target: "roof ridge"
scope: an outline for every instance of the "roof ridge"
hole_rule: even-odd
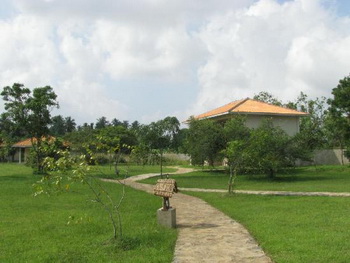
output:
[[[251,100],[262,103],[267,104],[271,106],[282,108],[288,110],[290,110],[295,112],[304,113],[308,113],[306,112],[305,112],[295,109],[287,107],[286,104],[276,105],[275,104],[262,101],[255,99],[249,99]]]
[[[229,112],[233,111],[233,110],[241,105],[250,99],[248,96],[246,99],[239,100],[241,101],[236,104],[231,108],[226,112]],[[237,101],[239,101],[238,99]],[[233,103],[232,101],[231,103]]]

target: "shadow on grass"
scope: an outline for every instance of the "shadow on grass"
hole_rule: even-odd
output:
[[[7,181],[26,181],[31,180],[27,177],[29,176],[17,175],[12,175],[10,176],[0,176],[0,182]]]
[[[113,248],[114,249],[117,251],[120,250],[126,251],[131,250],[133,250],[137,248],[141,245],[141,241],[140,238],[134,237],[125,237],[125,236],[121,239],[115,239],[113,238],[108,240],[103,243],[104,246]]]
[[[301,176],[291,175],[287,176],[283,175],[278,175],[272,178],[270,178],[264,175],[260,175],[256,176],[252,175],[248,175],[247,178],[247,180],[251,181],[262,182],[277,182],[275,183],[282,182],[280,183],[287,182],[297,182],[316,181],[322,181],[329,180],[328,178],[320,176]]]

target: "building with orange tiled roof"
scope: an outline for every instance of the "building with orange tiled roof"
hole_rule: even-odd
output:
[[[14,161],[18,161],[20,163],[25,162],[28,156],[29,156],[30,150],[32,147],[32,143],[30,138],[23,140],[16,143],[12,145],[12,149],[13,147],[15,149],[15,153],[13,159]]]
[[[246,123],[247,127],[252,128],[256,128],[260,125],[262,120],[266,118],[271,118],[274,125],[278,126],[285,130],[287,134],[291,136],[296,134],[299,130],[299,123],[300,117],[307,116],[309,113],[302,112],[295,110],[283,107],[270,104],[256,100],[246,98],[246,99],[234,101],[223,106],[217,108],[193,117],[198,120],[209,119],[221,122],[224,122],[236,115],[242,115],[246,116]]]
[[[14,154],[11,158],[12,161],[15,161],[21,163],[26,161],[30,153],[30,151],[32,147],[32,139],[34,143],[36,142],[36,138],[30,139],[32,138],[28,138],[18,142],[12,145],[11,147],[15,149],[15,153]],[[50,142],[54,140],[56,140],[56,138],[52,136],[50,136],[42,139],[45,140],[48,138],[48,139]],[[64,142],[64,146],[68,146],[68,142]]]

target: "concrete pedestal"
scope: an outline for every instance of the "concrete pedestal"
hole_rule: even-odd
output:
[[[161,207],[160,209],[157,210],[157,215],[158,223],[169,228],[176,228],[176,210],[175,208],[171,208],[166,211],[163,211]]]

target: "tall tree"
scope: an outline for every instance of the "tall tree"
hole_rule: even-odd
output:
[[[205,161],[209,161],[209,165],[213,166],[215,161],[217,160],[220,155],[221,151],[225,148],[225,142],[223,134],[223,129],[221,125],[214,122],[210,120],[198,120],[192,119],[189,124],[189,128],[187,134],[186,143],[187,151],[191,157],[192,164],[196,164],[203,165]]]
[[[342,149],[345,148],[347,149],[346,154],[349,159],[350,155],[350,75],[340,80],[336,88],[333,88],[332,92],[333,98],[328,100],[329,108],[329,119],[327,120],[329,129],[333,136],[331,137],[335,138],[338,144]]]
[[[271,94],[271,93],[264,91],[262,91],[255,95],[254,95],[253,99],[278,106],[282,106],[282,102]]]
[[[56,100],[57,96],[51,87],[49,86],[34,88],[32,92],[22,84],[15,83],[12,87],[6,86],[0,94],[5,102],[5,108],[7,116],[18,126],[21,126],[27,133],[31,137],[33,149],[35,157],[35,164],[36,172],[43,173],[42,161],[44,157],[43,154],[43,150],[41,146],[43,139],[49,135],[49,125],[51,122],[51,116],[50,112],[53,107],[58,107],[58,103]]]
[[[109,122],[108,122],[106,117],[102,116],[101,118],[97,119],[97,121],[95,125],[96,130],[97,129],[101,129],[107,127],[109,124]]]
[[[112,118],[111,124],[114,126],[122,126],[123,124],[124,123],[118,120],[119,119],[114,118],[113,120]]]
[[[230,175],[228,185],[229,187],[227,192],[232,193],[234,181],[237,175],[237,171],[243,164],[246,157],[245,147],[246,148],[248,147],[250,134],[250,130],[245,124],[246,117],[242,116],[237,116],[225,123],[224,129],[224,133],[227,143],[226,147],[223,152],[227,160],[230,170]]]
[[[50,128],[50,133],[55,136],[63,136],[66,132],[65,122],[64,118],[60,115],[59,115],[52,117]]]
[[[266,173],[271,178],[273,178],[278,170],[293,165],[296,158],[290,154],[295,152],[288,149],[291,145],[291,139],[280,127],[274,127],[271,120],[266,119],[259,128],[252,130],[249,142],[244,149],[244,156],[246,157],[244,161],[246,167],[252,168],[258,171]]]
[[[324,147],[327,141],[326,136],[325,120],[327,115],[326,98],[324,97],[313,99],[309,99],[305,93],[301,92],[297,99],[295,105],[296,109],[305,112],[309,113],[309,115],[305,117],[301,118],[300,125],[300,134],[301,142],[304,146],[310,150],[320,149]]]
[[[76,130],[76,123],[74,119],[69,116],[65,118],[65,125],[66,133],[68,133],[72,132]]]

